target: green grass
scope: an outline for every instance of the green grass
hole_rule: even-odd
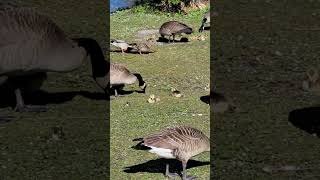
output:
[[[140,73],[148,84],[146,94],[141,94],[135,93],[117,98],[111,101],[111,179],[164,179],[163,174],[165,167],[159,167],[161,171],[157,173],[153,172],[127,173],[123,171],[126,167],[142,164],[159,158],[155,155],[147,152],[135,150],[131,148],[136,143],[132,139],[150,134],[172,125],[190,125],[201,130],[209,136],[210,127],[209,106],[200,101],[199,97],[210,93],[204,89],[210,82],[209,56],[210,48],[209,33],[207,30],[204,34],[206,41],[190,40],[192,41],[187,43],[178,43],[171,45],[160,45],[155,47],[156,53],[138,55],[140,54],[131,54],[111,53],[111,61],[126,64],[131,71]],[[132,42],[136,40],[136,34],[139,30],[148,29],[158,29],[165,22],[169,20],[177,20],[189,24],[196,32],[200,25],[202,16],[204,11],[193,12],[190,16],[184,16],[180,15],[172,16],[162,13],[155,13],[134,9],[117,12],[111,16],[111,38],[120,39]],[[209,179],[210,165],[191,168],[188,173],[199,177],[199,179]],[[178,89],[186,96],[182,98],[177,98],[170,95],[170,91],[171,87]],[[152,93],[160,97],[160,102],[153,104],[149,104],[147,100]],[[209,161],[209,153],[203,153],[193,159],[201,161]],[[128,90],[138,89],[138,85],[134,85],[124,88]],[[190,36],[198,36],[197,32]],[[127,101],[130,105],[126,106]]]
[[[306,29],[313,29],[320,15],[310,15],[319,10],[320,3],[294,1],[290,3],[280,1],[269,3],[265,1],[253,1],[245,3],[239,7],[239,3],[229,2],[217,2],[216,6],[220,14],[215,20],[215,51],[216,56],[213,65],[215,71],[214,80],[216,90],[223,93],[235,102],[243,112],[236,113],[218,114],[214,116],[214,140],[217,146],[213,151],[215,166],[214,179],[319,179],[319,139],[293,126],[288,120],[289,113],[296,109],[319,105],[319,97],[303,91],[301,85],[306,70],[311,66],[319,66],[318,53],[319,31],[310,31]],[[261,168],[268,166],[284,166],[289,165],[310,169],[309,170],[266,173]],[[276,51],[280,51],[282,55],[276,55]],[[307,30],[294,30],[299,28]]]

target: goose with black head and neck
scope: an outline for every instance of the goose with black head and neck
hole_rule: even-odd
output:
[[[48,72],[70,72],[80,67],[86,59],[90,57],[92,66],[92,76],[96,83],[107,93],[108,87],[108,83],[109,63],[105,59],[101,48],[95,39],[87,38],[81,38],[71,39],[48,17],[30,8],[6,8],[0,10],[0,86],[6,82],[13,88],[16,98],[16,111],[23,112],[31,112],[45,111],[46,108],[42,106],[31,106],[25,105],[21,91],[21,80],[27,79],[37,74],[42,74]]]

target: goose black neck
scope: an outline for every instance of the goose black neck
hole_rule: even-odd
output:
[[[141,75],[137,73],[133,74],[136,76],[139,82],[139,86],[143,86],[145,83]]]
[[[80,46],[84,48],[87,52],[90,55],[91,59],[92,68],[93,78],[100,77],[105,77],[107,74],[109,69],[108,67],[109,63],[105,60],[102,50],[100,46],[96,40],[89,38],[77,38],[72,40],[78,42],[78,46]]]

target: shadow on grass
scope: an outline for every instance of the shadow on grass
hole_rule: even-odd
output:
[[[300,129],[305,131],[310,134],[316,134],[319,138],[320,136],[320,107],[306,107],[308,108],[297,109],[290,112],[289,115],[288,121],[292,123],[291,124]]]
[[[72,100],[75,96],[79,95],[84,97],[87,98],[95,100],[107,100],[107,96],[103,93],[102,93],[83,91],[60,92],[52,93],[46,92],[46,91],[39,90],[32,93],[23,95],[26,104],[37,105],[57,104],[61,104]],[[0,99],[1,99],[0,104],[0,108],[9,107],[15,107],[16,103],[15,98],[15,96],[13,92],[9,93],[10,92],[1,94]]]
[[[114,86],[110,88],[110,95],[113,96],[115,95],[115,89],[117,90],[118,96],[124,96],[134,93],[141,93],[145,94],[145,91],[141,90],[125,90],[121,89],[125,86],[123,85],[116,85],[118,86]]]
[[[172,36],[171,39],[170,43],[169,43],[169,39],[161,37],[159,37],[157,41],[157,42],[164,43],[168,43],[168,44],[173,43],[184,43],[189,42],[189,39],[185,37],[183,37],[179,40],[177,40],[175,39],[172,43]]]
[[[135,54],[140,54],[139,51],[138,51],[134,49],[130,49],[126,51],[124,51],[123,55],[124,53]],[[112,52],[117,53],[121,53],[123,52],[119,49],[113,49],[109,51]],[[149,51],[147,52],[145,51],[140,52],[143,54],[147,54],[154,53],[153,51]]]
[[[166,164],[169,164],[170,172],[175,173],[177,173],[181,175],[182,167],[182,163],[179,161],[175,159],[170,159],[158,158],[160,159],[152,160],[148,161],[144,163],[128,167],[126,167],[123,171],[127,173],[138,173],[142,172],[155,173],[160,173],[165,174]],[[187,165],[187,169],[200,166],[208,165],[211,163],[209,162],[204,162],[193,160],[189,160]]]
[[[201,96],[200,99],[201,101],[207,104],[210,104],[210,95],[205,95],[207,96]]]
[[[204,27],[204,31],[210,31],[210,26],[206,26],[208,27]]]

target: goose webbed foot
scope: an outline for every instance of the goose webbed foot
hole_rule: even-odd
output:
[[[166,169],[165,176],[169,178],[174,178],[178,176],[180,175],[177,173],[170,173],[169,170],[169,164],[166,164]]]
[[[198,178],[195,176],[188,176],[184,179],[182,180],[194,180]]]
[[[179,176],[179,174],[177,173],[166,173],[165,176],[171,179],[172,179]]]
[[[15,107],[15,111],[18,112],[45,112],[47,111],[47,107],[46,106],[36,105],[29,105],[19,106],[19,105]]]

